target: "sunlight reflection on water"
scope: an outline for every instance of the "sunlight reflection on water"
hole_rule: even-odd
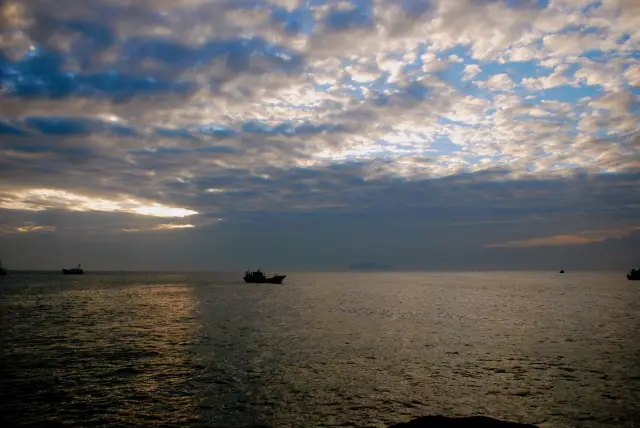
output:
[[[88,424],[108,423],[131,426],[149,421],[158,421],[182,425],[196,420],[198,411],[196,393],[191,383],[193,362],[190,346],[198,335],[194,315],[197,304],[191,288],[182,283],[155,285],[140,281],[134,285],[107,281],[95,286],[98,278],[87,275],[81,279],[37,278],[28,289],[12,295],[2,294],[3,326],[10,326],[3,355],[2,401],[9,426],[39,425],[45,422],[82,422]]]

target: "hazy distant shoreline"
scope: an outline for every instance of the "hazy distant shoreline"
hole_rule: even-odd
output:
[[[353,268],[352,267],[337,269],[313,269],[287,268],[267,269],[267,271],[277,271],[287,273],[381,273],[458,273],[462,274],[475,273],[500,273],[519,272],[552,273],[557,274],[559,270],[549,269],[485,269],[463,270],[439,269],[406,269],[390,267],[388,268]],[[85,273],[129,273],[134,274],[143,273],[166,274],[237,274],[241,275],[244,271],[240,268],[236,269],[201,269],[185,269],[163,270],[139,269],[141,270],[97,269],[86,268]],[[565,275],[573,273],[626,273],[629,269],[592,270],[584,269],[575,269],[565,270]],[[8,269],[9,273],[61,273],[61,269]]]

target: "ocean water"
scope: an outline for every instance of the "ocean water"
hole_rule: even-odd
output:
[[[547,427],[634,427],[640,425],[640,287],[620,273],[544,273],[528,272],[466,273],[290,273],[283,285],[243,284],[240,274],[196,274],[88,273],[83,276],[65,276],[55,273],[12,273],[0,280],[0,427],[85,426],[304,427],[315,426],[383,427],[424,415],[483,415]]]

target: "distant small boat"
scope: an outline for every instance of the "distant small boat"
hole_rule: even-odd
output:
[[[633,269],[626,275],[628,280],[640,280],[640,269]]]
[[[0,263],[0,276],[5,276],[7,275],[7,271],[2,265],[1,260]]]
[[[566,272],[564,270],[560,270],[559,274],[560,273],[562,274]]]
[[[82,268],[80,264],[79,264],[77,268],[66,269],[62,269],[63,274],[71,275],[75,274],[75,275],[84,273]]]
[[[286,275],[281,275],[275,274],[274,276],[268,277],[259,269],[252,272],[248,270],[246,271],[243,279],[247,283],[264,283],[281,284]]]

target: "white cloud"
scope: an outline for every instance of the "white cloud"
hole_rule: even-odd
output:
[[[626,91],[622,90],[617,92],[607,94],[590,102],[588,105],[595,109],[605,109],[614,114],[620,115],[628,113],[634,103],[638,102],[638,97]]]
[[[606,35],[573,33],[565,34],[552,34],[544,36],[543,41],[544,47],[546,51],[555,56],[579,55],[588,50],[601,50],[606,51],[614,49],[617,47],[615,39]]]
[[[527,61],[536,60],[541,58],[542,54],[539,50],[535,49],[531,46],[519,46],[509,50],[508,61],[517,62],[522,62]]]
[[[621,68],[620,64],[613,61],[609,63],[605,64],[596,63],[589,60],[583,59],[581,62],[581,67],[576,71],[574,75],[578,82],[589,85],[601,86],[608,91],[618,91],[623,85]]]
[[[445,69],[447,65],[447,61],[443,61],[437,58],[435,54],[431,52],[427,52],[420,57],[423,64],[422,67],[422,71],[426,73],[430,73],[437,72],[441,71]]]
[[[180,155],[196,178],[218,168],[273,168],[310,167],[357,158],[370,159],[383,154],[392,158],[385,171],[396,174],[439,176],[466,170],[498,167],[527,169],[542,151],[552,159],[553,150],[569,154],[565,164],[588,166],[604,161],[586,157],[571,148],[576,140],[566,139],[567,127],[579,124],[581,133],[633,132],[633,119],[622,113],[624,77],[632,86],[640,83],[638,64],[618,58],[629,48],[614,44],[619,33],[614,24],[633,21],[622,14],[634,10],[630,2],[608,2],[584,15],[580,1],[554,1],[545,10],[511,2],[443,1],[426,2],[418,12],[406,14],[401,1],[374,1],[375,25],[337,30],[318,24],[313,35],[286,31],[266,4],[243,9],[234,2],[199,1],[139,3],[141,8],[153,8],[154,13],[142,13],[142,17],[105,18],[120,39],[139,34],[196,49],[211,41],[232,37],[257,37],[301,52],[301,69],[286,73],[263,72],[239,73],[223,59],[169,73],[175,64],[153,63],[150,70],[195,84],[196,89],[185,96],[158,96],[114,102],[105,99],[23,100],[2,99],[8,118],[46,115],[62,111],[68,116],[121,118],[119,123],[136,128],[140,138],[87,137],[84,144],[102,155],[119,156],[142,168],[144,161],[128,152],[153,147],[183,148],[188,153]],[[439,61],[445,48],[469,47],[473,63],[464,64],[464,81],[490,69],[484,60],[522,61],[539,60],[541,65],[555,69],[547,76],[539,76],[540,69],[524,72],[521,88],[509,75],[516,76],[507,63],[502,71],[474,83],[493,92],[489,99],[462,94],[475,89],[471,84],[460,90],[439,80],[437,73],[466,60],[455,54]],[[614,95],[580,103],[579,108],[554,107],[542,101],[535,107],[522,105],[524,90],[550,90],[566,83],[596,85]],[[268,126],[330,123],[343,126],[344,132],[305,135],[243,134],[243,126],[253,119]],[[213,123],[239,132],[222,143],[235,151],[232,155],[199,156],[193,149],[220,142],[198,130]],[[423,156],[435,139],[449,137],[465,154],[441,158],[438,164],[406,163],[408,158]],[[155,127],[185,129],[195,136],[187,142],[155,136]],[[592,48],[611,50],[609,61],[592,61],[580,56]],[[565,27],[600,21],[611,23],[583,32],[547,34],[565,31]],[[29,27],[29,8],[19,6],[10,23]],[[65,2],[69,10],[54,11],[42,1],[36,3],[53,16],[71,16],[74,2]],[[323,18],[333,6],[345,10],[356,6],[343,2],[317,8],[314,13]],[[623,152],[610,151],[607,162],[631,162]],[[426,47],[421,68],[408,71],[407,65],[415,63],[424,43]],[[290,11],[301,6],[301,1],[272,1]],[[82,6],[82,16],[97,19],[89,6]],[[56,45],[72,47],[73,40],[60,37]],[[386,82],[373,84],[384,72],[390,74]],[[571,63],[578,66],[574,81],[570,80]],[[260,52],[247,59],[261,65]],[[184,166],[171,165],[168,169],[178,174]],[[538,167],[559,168],[545,160]],[[117,54],[123,48],[120,44],[111,50]],[[425,95],[410,91],[423,88]],[[608,111],[583,113],[591,109]],[[457,123],[439,123],[444,119]]]
[[[464,70],[464,80],[469,80],[476,76],[477,74],[481,72],[481,67],[477,64],[466,64]]]
[[[634,65],[629,67],[628,68],[624,74],[629,84],[633,87],[640,87],[640,65]]]
[[[536,78],[524,78],[521,83],[530,90],[544,90],[549,89],[568,83],[569,79],[567,78],[566,73],[568,71],[569,67],[565,65],[559,65],[550,75]]]
[[[366,82],[370,82],[376,80],[380,75],[380,71],[377,67],[375,63],[370,63],[368,64],[358,64],[350,65],[345,68],[346,73],[350,76],[353,81],[361,83]]]
[[[493,91],[508,91],[512,90],[515,86],[515,84],[508,74],[502,73],[491,76],[487,81],[477,81],[473,82],[480,87],[486,88]]]

